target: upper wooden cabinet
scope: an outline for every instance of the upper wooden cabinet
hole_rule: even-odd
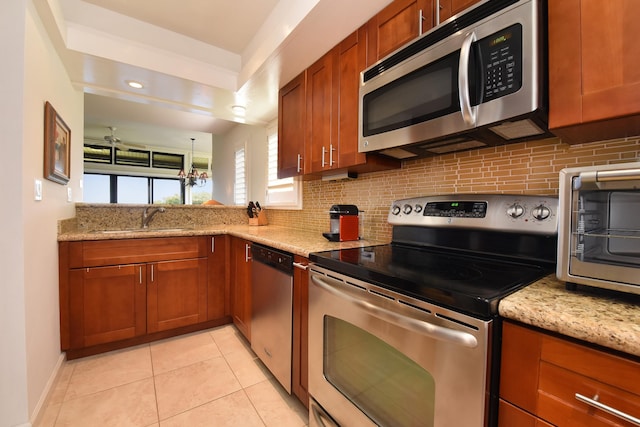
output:
[[[475,4],[480,2],[482,0],[436,0],[436,9],[435,13],[437,13],[436,18],[434,19],[436,23],[441,23],[453,16],[461,12],[467,8]]]
[[[368,50],[367,65],[371,65],[405,44],[414,39],[434,26],[434,0],[395,0],[371,19],[368,23],[369,41]]]
[[[370,172],[400,167],[400,162],[394,159],[358,152],[358,118],[360,73],[366,66],[367,27],[362,27],[344,40],[280,90],[279,111],[278,178],[302,175],[312,179],[328,173],[335,173],[339,170],[355,172]]]
[[[301,175],[305,173],[304,162],[306,160],[305,147],[306,103],[306,80],[307,73],[306,70],[279,90],[278,118],[278,179]]]
[[[553,425],[559,427],[596,427],[633,426],[630,422],[596,407],[600,404],[605,405],[637,418],[640,417],[640,383],[638,379],[640,364],[634,360],[599,350],[536,330],[505,321],[503,331],[500,382],[500,398],[499,427]],[[578,395],[594,401],[590,404],[579,399]]]
[[[636,0],[613,0],[605,2],[594,0],[549,1],[549,127],[567,143],[580,143],[629,136],[640,135],[640,45],[637,41],[637,18],[640,14],[640,2]]]
[[[317,61],[306,70],[307,76],[306,111],[306,137],[305,146],[307,154],[305,171],[314,173],[332,168],[333,164],[332,158],[335,150],[334,145],[333,129],[335,125],[333,118],[335,111],[333,104],[336,100],[334,93],[334,68],[336,57],[334,48]]]

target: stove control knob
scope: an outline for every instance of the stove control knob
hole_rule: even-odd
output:
[[[397,215],[399,214],[401,210],[399,206],[398,205],[394,205],[391,212],[393,215]]]
[[[414,210],[416,213],[420,213],[422,210],[422,206],[420,204],[416,204],[414,208]]]
[[[507,208],[507,214],[511,217],[515,219],[521,217],[524,213],[524,208],[520,205],[516,203],[513,204]]]
[[[412,211],[412,206],[408,204],[405,204],[403,207],[403,213],[407,215],[411,213]]]
[[[547,206],[543,205],[539,205],[532,210],[532,216],[537,220],[541,221],[547,219],[551,215],[551,211],[550,210]]]

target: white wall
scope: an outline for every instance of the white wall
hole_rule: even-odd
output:
[[[83,94],[72,87],[69,78],[48,37],[31,0],[18,0],[3,3],[0,19],[0,40],[4,57],[2,91],[0,98],[0,121],[3,130],[1,162],[3,173],[12,178],[0,187],[3,203],[1,227],[3,237],[0,241],[0,263],[2,278],[0,286],[0,327],[2,343],[0,354],[0,426],[28,425],[36,415],[61,360],[59,333],[57,246],[57,220],[74,216],[74,204],[67,201],[67,187],[43,179],[43,155],[44,103],[49,100],[71,129],[71,190],[79,201],[82,166],[83,114]],[[34,201],[34,179],[43,180],[43,201]]]
[[[21,193],[23,185],[19,181],[24,177],[21,171],[23,154],[22,143],[23,139],[22,112],[23,106],[22,91],[24,84],[24,42],[26,1],[12,1],[3,3],[0,15],[0,50],[3,54],[3,66],[0,99],[0,127],[3,131],[0,139],[3,154],[0,158],[0,168],[5,176],[12,177],[10,186],[4,183],[0,187],[0,198],[3,202],[3,206],[0,210],[0,225],[2,232],[0,243],[0,271],[2,275],[0,282],[0,341],[0,410],[0,425],[5,426],[17,425],[28,421],[27,382],[24,285],[24,254]]]
[[[234,202],[233,198],[234,178],[235,169],[234,164],[234,152],[245,146],[247,154],[246,164],[247,168],[248,200],[264,202],[267,180],[267,134],[266,127],[239,124],[222,136],[214,136],[212,162],[213,198],[224,204],[232,205]]]

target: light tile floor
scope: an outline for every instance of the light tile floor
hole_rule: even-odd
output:
[[[122,350],[65,362],[40,420],[35,427],[81,426],[86,427],[128,426],[145,427],[211,426],[220,427],[302,427],[308,425],[308,411],[296,398],[287,394],[251,350],[247,342],[231,324],[221,327]]]

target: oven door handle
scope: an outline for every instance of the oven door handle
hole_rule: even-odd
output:
[[[461,331],[448,328],[399,314],[358,298],[353,297],[347,292],[339,289],[330,283],[331,279],[313,274],[311,276],[311,281],[324,290],[340,298],[345,299],[351,303],[366,311],[371,315],[388,322],[416,333],[469,348],[475,348],[478,344],[477,338],[471,334]]]

